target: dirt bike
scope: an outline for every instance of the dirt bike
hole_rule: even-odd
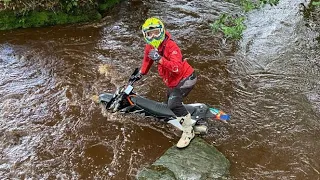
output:
[[[139,69],[137,67],[130,77],[127,84],[119,88],[113,93],[104,93],[99,95],[99,103],[108,111],[113,113],[117,112],[126,113],[131,113],[140,114],[146,116],[152,116],[159,119],[162,119],[166,122],[171,124],[182,131],[182,126],[178,120],[173,112],[169,109],[167,104],[151,100],[144,97],[140,96],[133,91],[134,88],[133,85],[137,80],[137,74],[139,73]],[[220,120],[226,123],[230,120],[230,116],[222,111],[208,106],[202,103],[195,103],[191,104],[183,104],[191,115],[195,134],[206,134],[208,129],[205,124],[208,119],[213,119]]]

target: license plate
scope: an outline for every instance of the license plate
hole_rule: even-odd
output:
[[[129,85],[128,85],[126,89],[124,90],[125,94],[129,95],[132,91],[133,90],[133,86]]]

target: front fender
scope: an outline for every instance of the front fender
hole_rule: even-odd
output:
[[[105,94],[100,94],[99,97],[99,103],[100,103],[104,102],[109,103],[113,97],[113,94],[109,93],[103,93]]]

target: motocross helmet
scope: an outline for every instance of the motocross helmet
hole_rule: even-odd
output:
[[[165,32],[164,25],[158,18],[152,17],[146,20],[142,26],[142,32],[144,36],[145,41],[149,44],[153,46],[154,48],[158,48],[162,42],[165,38]]]

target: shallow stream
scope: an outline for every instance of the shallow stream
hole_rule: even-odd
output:
[[[143,56],[144,41],[140,29],[141,25],[146,18],[154,15],[160,17],[181,48],[184,55],[199,74],[198,84],[184,103],[202,102],[231,114],[232,119],[229,125],[214,121],[210,122],[209,134],[203,137],[209,143],[217,147],[231,162],[230,179],[319,179],[320,175],[320,93],[320,64],[318,35],[313,21],[305,19],[299,9],[304,0],[282,0],[278,6],[267,6],[262,9],[250,13],[246,22],[247,28],[241,41],[237,44],[228,42],[220,35],[213,35],[208,25],[222,13],[240,12],[239,6],[221,1],[180,0],[156,1],[127,1],[114,8],[102,21],[98,23],[5,31],[0,34],[0,179],[14,178],[75,179],[133,179],[138,170],[154,161],[179,140],[179,132],[168,125],[151,118],[110,114],[105,118],[100,108],[91,98],[95,95],[114,90],[116,86],[123,85],[135,67],[139,67]],[[159,101],[165,101],[165,88],[153,67],[147,77],[136,85],[136,91],[140,94]]]

